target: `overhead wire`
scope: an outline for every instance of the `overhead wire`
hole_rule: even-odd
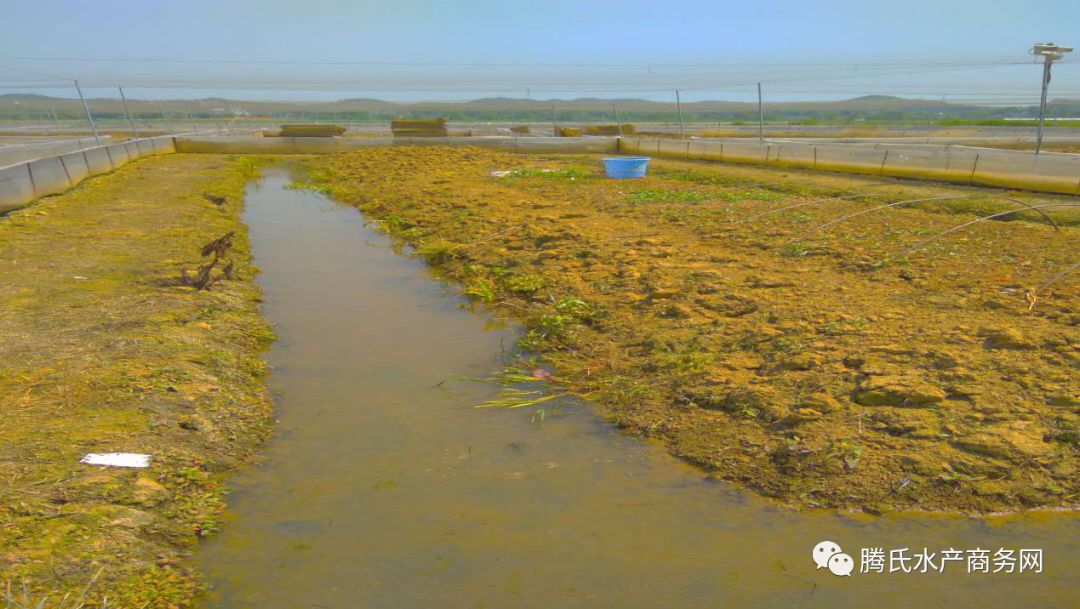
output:
[[[224,58],[204,58],[124,57],[102,58],[80,57],[8,56],[0,57],[0,61],[86,62],[101,63],[173,63],[259,65],[311,65],[411,67],[535,67],[574,68],[597,67],[603,68],[620,67],[650,68],[691,67],[774,67],[793,66],[802,67],[915,66],[986,66],[1027,64],[1031,61],[1007,61],[891,62],[692,62],[680,63],[658,62],[618,63],[584,62],[442,62],[366,60],[255,60]]]

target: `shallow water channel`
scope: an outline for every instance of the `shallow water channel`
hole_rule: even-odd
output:
[[[232,479],[231,518],[224,531],[199,548],[194,562],[215,585],[207,607],[313,608],[808,607],[1076,607],[1080,519],[1065,514],[1002,519],[849,516],[825,511],[792,512],[708,479],[655,445],[621,435],[582,403],[548,404],[543,422],[526,410],[474,409],[497,390],[489,385],[461,381],[438,384],[451,374],[486,376],[501,368],[502,348],[513,344],[516,330],[483,313],[468,310],[463,300],[415,259],[394,252],[387,237],[366,226],[359,212],[310,191],[288,189],[290,168],[274,165],[248,190],[246,215],[265,298],[264,312],[280,337],[267,356],[275,371],[267,378],[277,404],[278,434],[265,450],[265,461]],[[827,538],[859,560],[862,547],[937,552],[948,549],[1043,549],[1043,573],[967,573],[966,562],[947,562],[944,573],[887,573],[856,573],[843,578],[815,568],[810,549]]]

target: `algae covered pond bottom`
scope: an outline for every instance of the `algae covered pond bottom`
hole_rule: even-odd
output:
[[[501,367],[504,345],[512,345],[516,330],[460,306],[465,302],[416,260],[394,252],[388,238],[366,226],[359,212],[310,191],[286,189],[292,178],[285,167],[272,167],[248,190],[246,215],[265,299],[264,311],[280,338],[267,356],[275,371],[268,377],[280,418],[278,435],[267,447],[264,463],[235,477],[229,524],[199,550],[194,563],[214,585],[206,607],[821,607],[1074,606],[1080,520],[1067,514],[990,519],[900,516],[875,518],[820,511],[791,512],[707,479],[657,446],[621,435],[581,403],[547,404],[542,422],[525,410],[475,409],[497,389],[483,384],[441,381],[452,375],[487,376]],[[822,540],[834,541],[858,562],[862,548],[935,552],[938,566],[942,550],[1042,549],[1043,572],[967,574],[965,562],[948,562],[943,573],[887,573],[855,573],[845,578],[815,568],[810,550]]]

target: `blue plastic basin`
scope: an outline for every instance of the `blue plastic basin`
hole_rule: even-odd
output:
[[[603,159],[606,173],[609,178],[619,179],[634,178],[644,178],[647,172],[649,157],[615,157]]]

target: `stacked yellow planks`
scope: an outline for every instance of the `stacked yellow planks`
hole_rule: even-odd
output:
[[[438,118],[436,119],[421,119],[395,120],[391,122],[391,129],[394,137],[447,137],[446,118]]]
[[[336,125],[322,124],[296,124],[292,125],[283,125],[278,135],[280,137],[331,137],[343,135],[346,131],[346,128]]]
[[[636,133],[636,129],[634,125],[628,124],[618,125],[584,125],[584,134],[592,136],[605,136],[632,135]]]

